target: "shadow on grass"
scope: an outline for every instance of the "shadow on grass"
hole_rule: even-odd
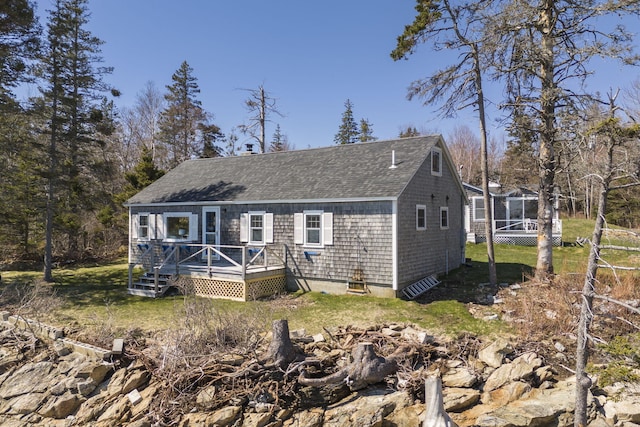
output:
[[[128,267],[119,262],[110,264],[104,264],[94,267],[84,267],[55,270],[53,272],[54,283],[51,288],[71,306],[102,306],[107,301],[114,304],[126,304],[134,298],[127,293],[128,273]]]
[[[463,303],[487,304],[492,302],[492,298],[496,293],[499,287],[489,285],[488,262],[473,261],[467,265],[452,271],[446,276],[439,278],[443,282],[417,299],[421,303],[428,303],[436,301],[453,300]],[[505,283],[510,284],[524,281],[533,275],[533,268],[527,264],[511,263],[497,263],[498,284]]]

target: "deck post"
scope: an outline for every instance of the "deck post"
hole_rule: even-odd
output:
[[[175,267],[175,272],[176,276],[179,275],[179,263],[180,247],[181,246],[177,245],[174,247]]]
[[[212,261],[212,253],[213,249],[211,246],[207,246],[207,261],[208,271],[211,271]]]
[[[263,265],[266,270],[268,266],[268,253],[267,246],[265,245],[263,253]]]
[[[241,271],[243,283],[245,281],[246,273],[246,262],[247,248],[248,247],[244,246],[242,248],[242,271]]]
[[[158,295],[159,291],[159,282],[160,268],[156,266],[154,266],[154,285],[156,297]]]
[[[128,288],[130,289],[132,288],[133,280],[133,273],[134,265],[136,264],[130,263],[129,262],[128,269]]]

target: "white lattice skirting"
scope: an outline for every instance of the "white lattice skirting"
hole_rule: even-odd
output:
[[[245,282],[194,276],[181,276],[175,280],[175,284],[189,293],[194,293],[198,296],[212,298],[227,299],[239,301],[248,301],[282,292],[285,288],[286,280],[284,275],[277,275],[249,280]]]

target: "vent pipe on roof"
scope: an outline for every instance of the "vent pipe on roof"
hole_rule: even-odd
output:
[[[392,150],[392,159],[391,163],[392,163],[390,167],[388,168],[393,169],[397,168],[396,162],[395,159],[395,150]]]

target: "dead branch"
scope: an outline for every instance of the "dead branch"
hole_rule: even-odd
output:
[[[611,298],[606,296],[595,294],[594,293],[593,298],[594,298],[600,299],[612,303],[619,305],[637,314],[640,314],[640,309],[638,309],[630,305],[616,299]]]
[[[621,246],[615,245],[600,245],[600,249],[620,250],[623,251],[631,251],[640,252],[640,248],[638,247]]]
[[[607,265],[598,265],[598,268],[606,268],[614,270],[634,271],[640,271],[640,267],[627,267],[623,266]]]

